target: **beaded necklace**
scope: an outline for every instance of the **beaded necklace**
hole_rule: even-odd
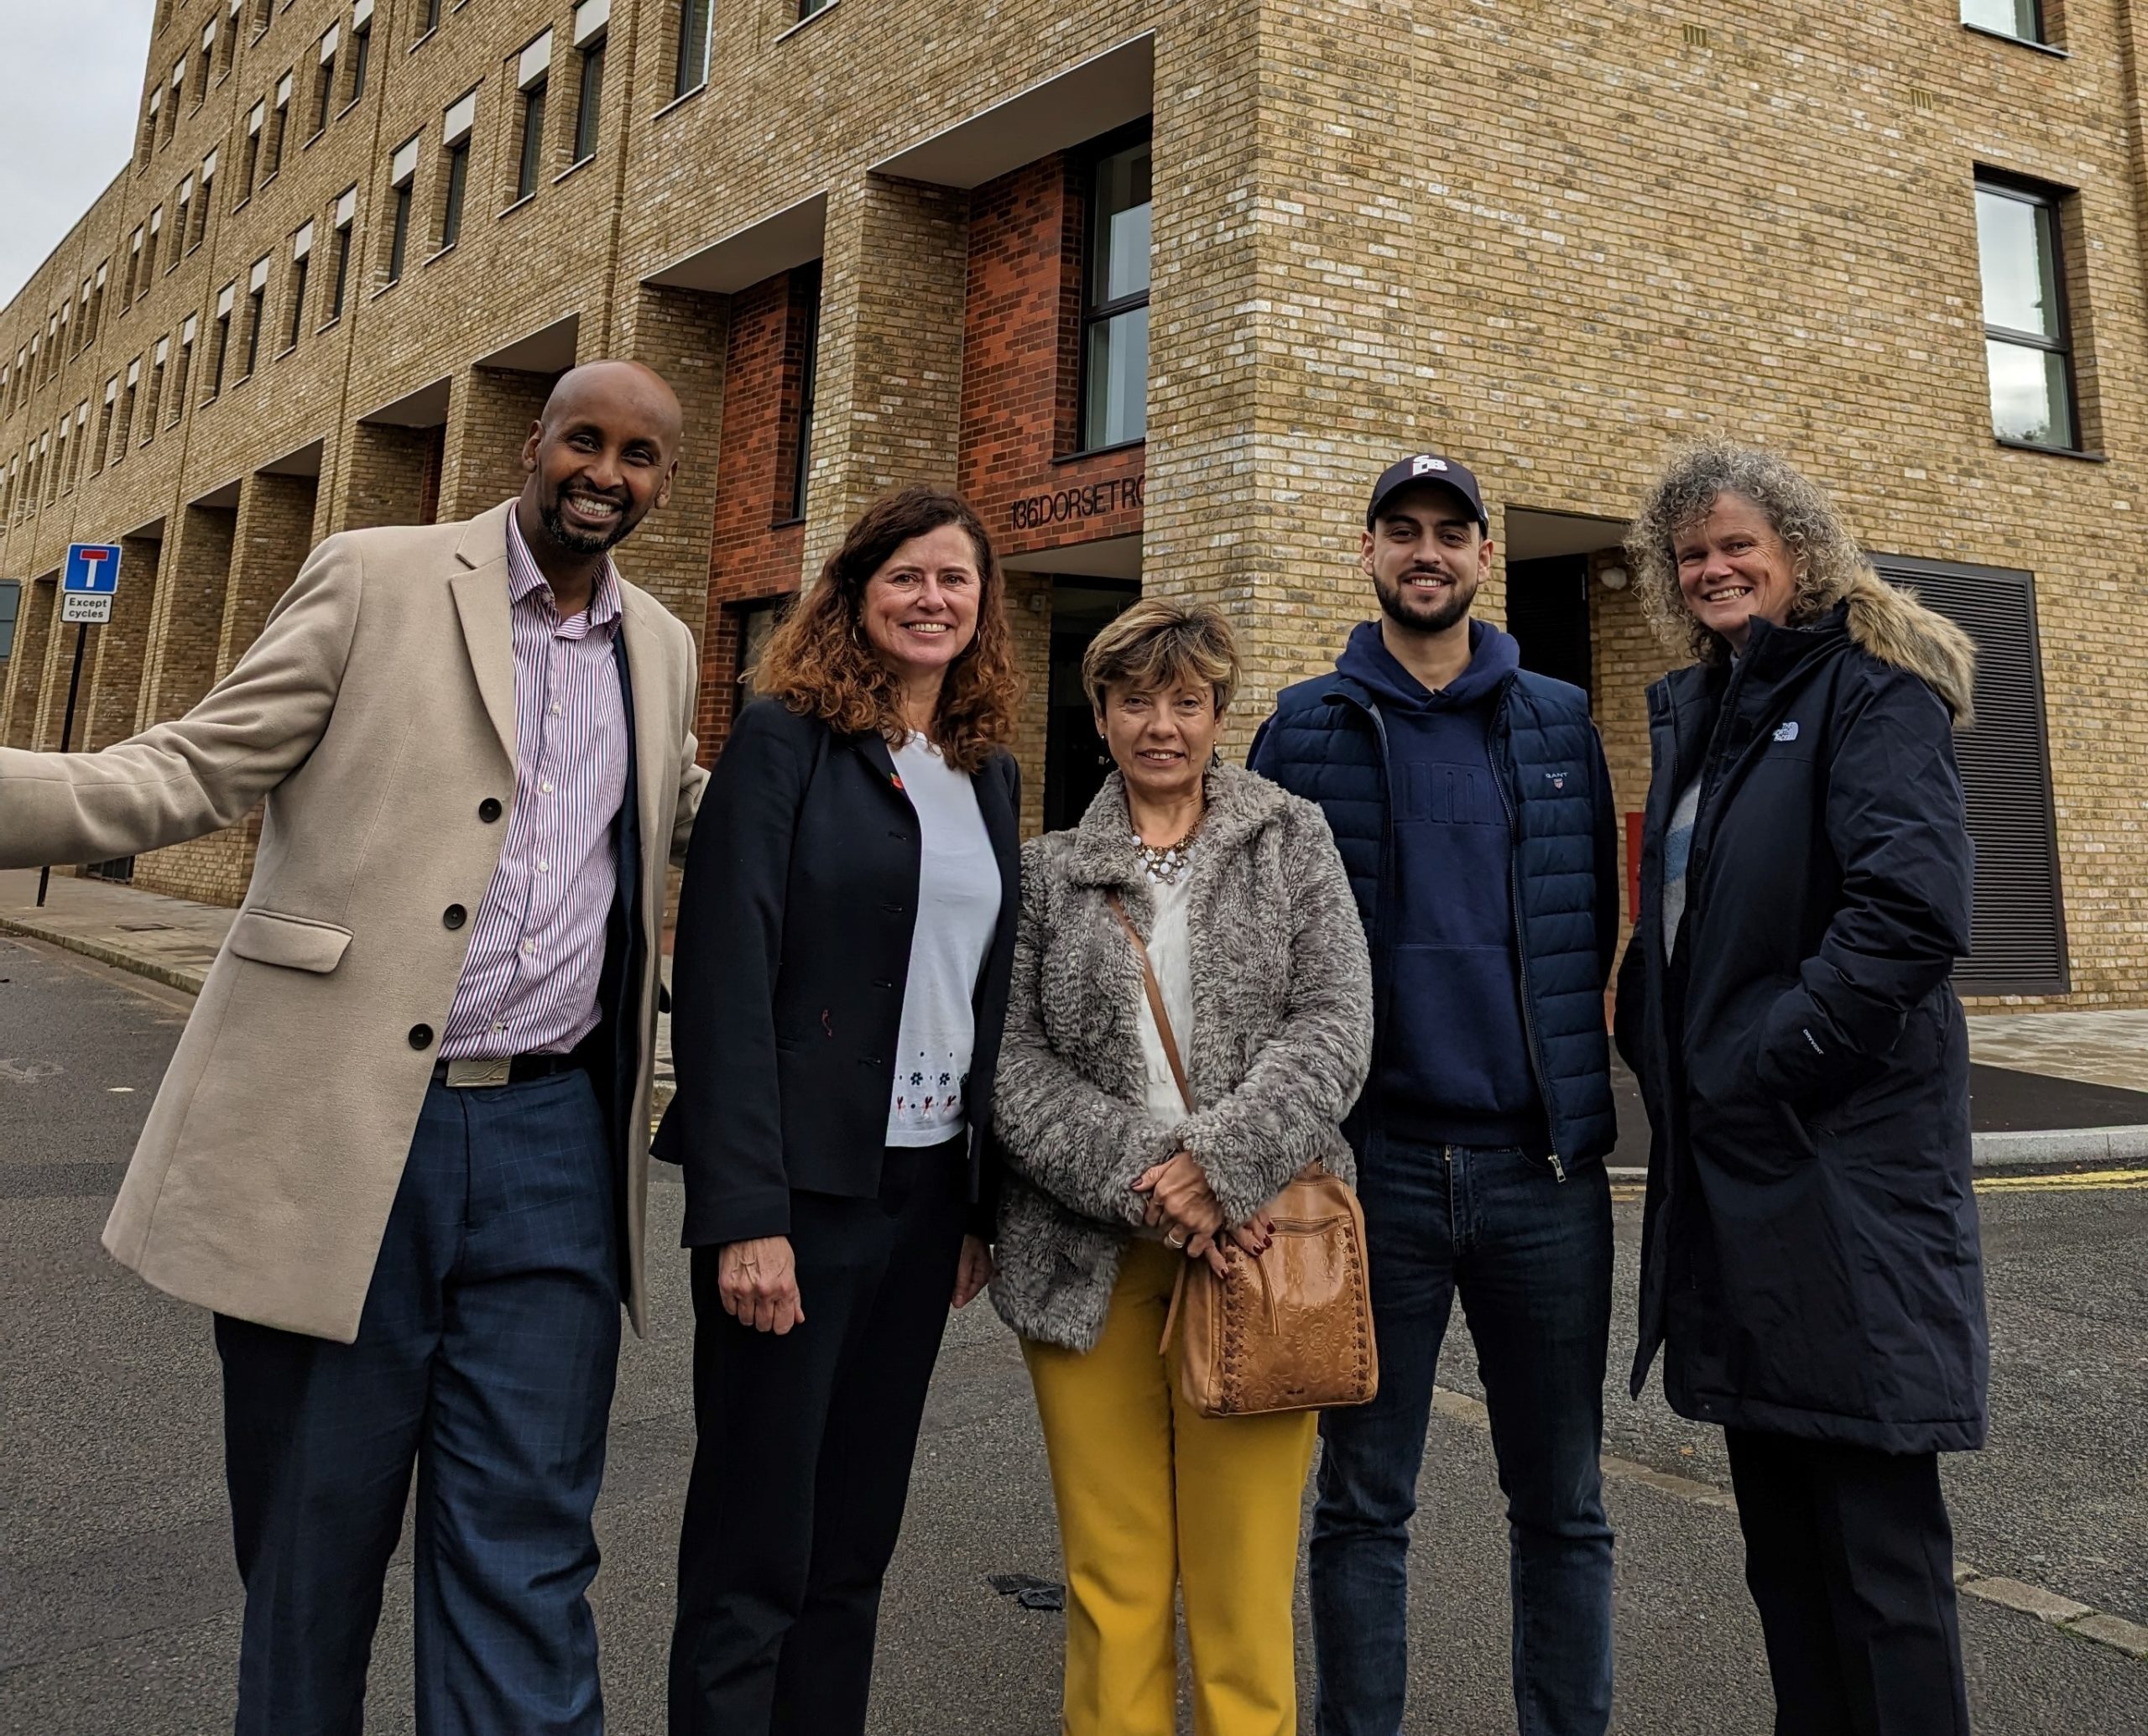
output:
[[[1170,845],[1158,847],[1148,844],[1136,831],[1131,833],[1132,842],[1139,857],[1146,878],[1152,884],[1173,884],[1181,877],[1190,859],[1190,853],[1207,815],[1205,805],[1202,815],[1180,839]]]

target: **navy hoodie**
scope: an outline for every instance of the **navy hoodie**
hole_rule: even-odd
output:
[[[1471,662],[1444,690],[1430,691],[1387,651],[1377,621],[1355,628],[1336,667],[1369,689],[1384,721],[1395,854],[1390,900],[1391,989],[1376,1054],[1381,1118],[1394,1134],[1428,1143],[1549,1149],[1545,1117],[1532,1068],[1521,1001],[1512,885],[1512,825],[1492,759],[1491,731],[1500,696],[1520,665],[1517,641],[1499,629],[1473,620],[1469,626]]]

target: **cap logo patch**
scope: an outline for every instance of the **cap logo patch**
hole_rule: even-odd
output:
[[[1431,472],[1443,472],[1448,469],[1447,461],[1428,455],[1417,455],[1410,461],[1412,476],[1419,476]]]

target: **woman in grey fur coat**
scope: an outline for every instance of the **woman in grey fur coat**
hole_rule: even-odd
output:
[[[1256,775],[1214,762],[1214,743],[1238,670],[1228,627],[1219,611],[1151,599],[1135,605],[1096,639],[1084,661],[1083,682],[1118,769],[1077,827],[1027,845],[1009,1011],[998,1076],[995,1130],[1006,1157],[992,1298],[1024,1342],[1048,1448],[1069,1591],[1063,1729],[1071,1736],[1170,1736],[1176,1698],[1173,1593],[1182,1589],[1198,1729],[1206,1736],[1286,1736],[1296,1729],[1292,1608],[1301,1497],[1316,1432],[1313,1413],[1202,1418],[1175,1394],[1159,1344],[1180,1262],[1263,1247],[1272,1231],[1263,1209],[1311,1160],[1353,1179],[1353,1155],[1338,1128],[1368,1072],[1373,1017],[1367,945],[1337,851],[1320,810]],[[1116,893],[1151,955],[1195,1103],[1182,1101],[1149,1005],[1139,957],[1108,900]]]

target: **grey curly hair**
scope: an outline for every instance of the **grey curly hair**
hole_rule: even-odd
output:
[[[1721,662],[1729,653],[1726,641],[1694,619],[1678,587],[1675,542],[1679,533],[1707,514],[1720,494],[1737,494],[1758,506],[1789,549],[1796,577],[1790,623],[1809,623],[1845,598],[1869,566],[1856,539],[1822,487],[1773,453],[1718,439],[1701,442],[1676,451],[1632,521],[1624,546],[1635,576],[1635,591],[1648,622],[1667,650],[1703,662]]]

